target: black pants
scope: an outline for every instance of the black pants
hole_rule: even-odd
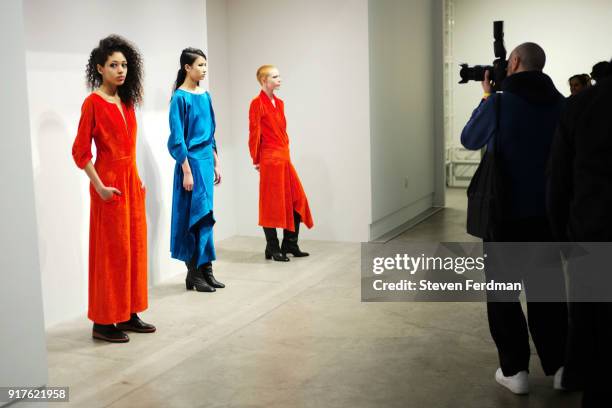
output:
[[[552,236],[546,218],[532,218],[532,219],[514,220],[506,225],[501,236],[504,242],[513,242],[502,247],[496,244],[485,241],[484,248],[487,255],[485,263],[485,273],[487,281],[493,280],[497,282],[517,282],[522,281],[527,301],[527,320],[524,315],[519,299],[520,291],[508,291],[501,293],[487,293],[488,298],[487,307],[489,325],[492,337],[497,346],[501,368],[505,376],[511,376],[523,370],[528,370],[530,357],[529,334],[531,335],[544,371],[548,375],[552,375],[564,364],[568,323],[567,306],[565,299],[565,282],[559,252],[541,254],[539,246],[515,244],[522,242],[552,242]],[[534,267],[534,262],[526,262],[543,255],[548,258],[543,267]],[[557,300],[552,302],[534,302],[529,299],[547,299]]]
[[[570,304],[570,327],[568,339],[568,351],[562,384],[564,388],[584,391],[582,405],[584,407],[594,407],[598,408],[611,405],[609,392],[610,370],[612,366],[612,304],[597,302],[576,302]]]
[[[580,305],[577,312],[575,308],[571,316],[580,322],[581,335],[582,341],[579,346],[585,347],[578,355],[583,358],[581,365],[584,370],[582,374],[583,392],[582,408],[608,407],[612,406],[609,385],[611,376],[612,362],[612,303],[592,302],[594,303],[577,303],[570,306]],[[567,379],[564,377],[564,386]]]
[[[612,406],[609,388],[612,365],[612,303],[610,303],[610,265],[611,244],[605,243],[600,247],[598,243],[586,245],[586,252],[580,256],[575,257],[568,254],[569,300],[569,328],[567,357],[562,385],[569,389],[584,390],[583,399],[583,407],[602,407]]]
[[[294,231],[290,231],[286,229],[283,229],[283,241],[287,240],[293,242],[297,244],[299,233],[299,227],[301,222],[301,218],[298,212],[294,212]],[[278,245],[278,240],[276,228],[267,227],[263,227],[264,233],[266,237],[267,242],[272,245]]]

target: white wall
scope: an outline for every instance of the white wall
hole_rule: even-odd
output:
[[[224,10],[222,2],[215,0],[208,11],[209,23],[221,28],[223,18],[227,25],[227,38],[221,35],[210,38],[210,50],[226,48],[229,67],[230,123],[234,153],[234,180],[229,181],[235,186],[237,232],[243,235],[264,236],[258,225],[258,175],[252,166],[248,151],[248,106],[260,90],[254,73],[260,65],[270,63],[278,66],[284,81],[279,97],[285,101],[292,159],[306,191],[316,226],[309,232],[305,227],[301,236],[308,239],[351,241],[367,240],[371,213],[370,194],[370,170],[368,77],[368,19],[367,0],[304,1],[300,0],[226,0]],[[211,57],[211,71],[216,61]]]
[[[0,37],[4,39],[2,50],[2,63],[0,67],[0,77],[4,78],[3,89],[5,97],[0,99],[0,121],[4,130],[0,139],[0,151],[4,152],[0,165],[0,188],[2,196],[0,205],[0,386],[28,386],[39,387],[47,383],[47,365],[41,294],[41,282],[34,197],[34,187],[31,163],[31,147],[29,135],[28,102],[25,67],[23,13],[21,0],[13,0],[0,2]]]
[[[155,283],[184,270],[184,265],[169,258],[169,236],[173,169],[174,163],[167,151],[168,123],[168,106],[179,63],[180,51],[188,45],[206,49],[206,23],[205,0],[153,1],[131,1],[109,0],[101,2],[26,0],[24,4],[26,35],[28,90],[33,161],[46,321],[47,326],[71,317],[82,315],[87,309],[87,275],[89,208],[88,179],[74,164],[71,155],[71,146],[76,132],[82,101],[89,92],[84,84],[84,69],[90,52],[102,37],[112,33],[123,35],[139,47],[145,62],[144,105],[136,112],[139,126],[137,157],[140,175],[147,186],[147,213],[149,233],[149,264],[150,284]],[[217,240],[234,234],[232,188],[225,183],[216,190],[217,225],[215,230]],[[227,137],[222,126],[218,135],[219,145],[223,146]]]
[[[285,81],[278,96],[285,100],[293,161],[307,193],[315,221],[314,230],[303,229],[303,238],[342,241],[364,241],[401,224],[433,205],[439,177],[436,119],[439,87],[435,84],[438,37],[435,24],[436,6],[425,0],[412,1],[324,0],[242,0],[118,1],[95,2],[26,0],[25,9],[29,107],[42,274],[47,326],[85,312],[87,305],[87,275],[89,208],[88,179],[74,164],[70,154],[82,101],[89,92],[84,86],[84,69],[89,53],[99,39],[113,32],[123,35],[139,46],[145,61],[145,103],[138,111],[139,131],[138,162],[141,175],[148,188],[147,207],[149,231],[150,283],[154,284],[185,269],[179,262],[170,259],[168,247],[173,163],[166,150],[168,103],[181,49],[188,46],[202,47],[209,57],[210,88],[218,124],[217,138],[224,180],[215,192],[216,240],[236,234],[262,236],[258,220],[258,173],[253,170],[248,152],[248,109],[251,99],[260,92],[254,73],[261,64],[277,64]],[[408,176],[408,188],[403,187]]]
[[[232,133],[230,86],[227,17],[225,0],[206,0],[206,20],[208,48],[207,52],[209,73],[210,90],[216,117],[216,136],[219,158],[222,174],[222,182],[217,188],[218,193],[215,198],[215,210],[217,221],[214,232],[217,240],[237,234],[237,210],[235,190],[236,177],[236,150],[243,146],[236,146]]]
[[[439,52],[441,45],[441,34],[434,30],[440,29],[433,11],[440,13],[438,4],[429,0],[369,0],[370,46],[370,81],[371,113],[372,218],[371,237],[376,238],[414,218],[434,205],[434,193],[441,188],[436,184],[436,168],[440,159],[437,149],[441,148],[435,141],[442,136],[434,121],[441,119],[436,111],[442,108],[436,104],[436,83],[441,81]]]
[[[531,41],[540,44],[547,54],[547,62],[544,70],[553,80],[558,90],[564,95],[569,96],[568,78],[574,74],[591,72],[591,67],[597,62],[610,59],[612,55],[610,40],[612,36],[612,3],[608,0],[541,0],[537,1],[525,0],[508,1],[504,0],[455,0],[455,18],[453,51],[456,64],[466,62],[470,64],[490,64],[494,58],[493,51],[493,20],[505,20],[505,38],[508,54],[520,43]],[[455,140],[458,144],[460,133],[480,99],[482,92],[480,84],[471,82],[465,85],[455,85]],[[457,82],[459,76],[457,68]]]

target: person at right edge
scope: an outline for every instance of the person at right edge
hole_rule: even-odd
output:
[[[549,76],[542,72],[546,61],[544,50],[536,43],[523,43],[513,50],[508,59],[507,78],[502,82],[502,93],[493,93],[488,71],[483,81],[484,97],[463,130],[460,141],[467,149],[478,150],[485,146],[489,149],[494,149],[493,143],[499,143],[497,149],[504,197],[497,197],[503,201],[503,221],[496,232],[495,242],[485,237],[483,246],[488,257],[485,266],[486,281],[522,281],[527,300],[528,321],[526,321],[519,299],[520,290],[500,293],[487,292],[487,310],[490,332],[498,350],[500,367],[495,374],[495,381],[516,394],[527,394],[529,390],[528,376],[530,355],[529,333],[533,340],[545,374],[554,376],[553,387],[561,389],[568,323],[564,278],[560,261],[541,269],[530,267],[523,262],[524,257],[508,256],[509,248],[516,248],[511,244],[498,245],[499,242],[553,242],[552,232],[546,216],[545,196],[546,186],[546,166],[554,133],[566,100],[558,91]],[[520,251],[538,251],[540,247],[525,244],[518,246]],[[553,301],[541,302],[542,296],[547,296]]]
[[[263,227],[266,239],[265,258],[281,262],[289,262],[288,253],[296,257],[304,257],[310,254],[301,250],[298,245],[299,227],[302,222],[309,228],[313,228],[313,221],[307,198],[299,178],[290,158],[289,139],[284,111],[284,102],[273,93],[282,85],[279,70],[274,65],[264,65],[257,70],[256,77],[261,87],[261,93],[251,101],[249,112],[249,148],[254,167],[259,173],[260,178],[259,189],[259,225]],[[279,245],[276,228],[284,228],[282,245]]]
[[[596,85],[571,98],[561,120],[553,143],[550,160],[549,199],[548,210],[555,237],[560,241],[569,241],[577,244],[588,243],[587,252],[590,256],[568,257],[569,314],[568,357],[562,385],[569,390],[584,390],[582,407],[612,407],[609,388],[612,359],[612,307],[610,289],[610,243],[612,239],[612,170],[610,153],[612,149],[612,78],[600,78]]]

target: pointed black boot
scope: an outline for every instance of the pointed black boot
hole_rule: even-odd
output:
[[[217,290],[208,284],[204,278],[202,271],[199,274],[194,261],[188,263],[186,263],[188,270],[185,282],[186,282],[186,289],[190,290],[194,289],[199,292],[214,292]]]
[[[286,256],[287,252],[291,254],[295,257],[304,257],[309,256],[309,253],[301,251],[298,245],[299,228],[301,220],[300,215],[294,212],[294,232],[285,229],[284,232],[283,239],[281,247],[281,252]]]
[[[267,241],[265,252],[265,259],[269,260],[274,258],[274,261],[283,262],[288,262],[289,258],[284,254],[281,251],[278,238],[277,237],[276,228],[271,228],[263,227],[266,238],[266,243]]]
[[[225,288],[225,284],[224,284],[220,282],[214,277],[213,272],[212,263],[208,263],[203,265],[201,269],[202,269],[203,275],[204,280],[206,281],[208,285],[213,287],[214,288]]]

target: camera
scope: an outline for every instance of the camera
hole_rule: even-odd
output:
[[[493,84],[493,91],[500,91],[503,80],[505,79],[507,75],[506,71],[508,63],[506,59],[507,52],[504,43],[504,21],[495,21],[493,26],[494,36],[494,52],[496,59],[494,60],[492,65],[478,65],[471,67],[466,64],[461,64],[460,76],[461,78],[460,84],[463,84],[469,81],[483,81],[485,76],[485,72],[489,70],[489,76]]]

